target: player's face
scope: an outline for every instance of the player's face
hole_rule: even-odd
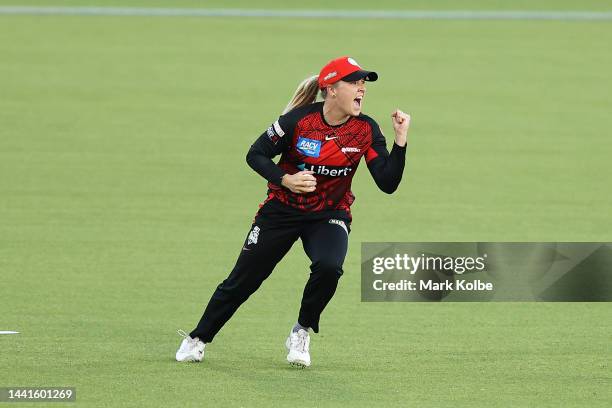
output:
[[[351,82],[339,81],[336,84],[335,91],[338,108],[342,110],[345,114],[353,116],[358,116],[361,112],[366,89],[365,80],[361,79],[361,80]]]

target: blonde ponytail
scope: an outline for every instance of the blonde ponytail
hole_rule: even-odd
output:
[[[296,90],[291,100],[288,104],[282,114],[284,114],[296,108],[308,105],[314,103],[316,100],[318,89],[318,74],[313,76],[309,77],[302,81]]]

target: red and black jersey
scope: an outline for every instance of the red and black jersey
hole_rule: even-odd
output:
[[[268,181],[268,199],[274,198],[287,205],[306,212],[313,212],[327,210],[344,210],[350,214],[350,207],[354,200],[354,196],[351,191],[351,181],[363,155],[370,172],[379,188],[386,193],[393,193],[401,181],[405,159],[405,148],[394,144],[390,154],[387,149],[385,139],[377,123],[371,118],[362,114],[356,117],[351,117],[342,125],[332,126],[326,123],[323,113],[323,101],[295,109],[279,117],[256,141],[251,147],[247,155],[247,163]],[[316,191],[298,195],[281,186],[281,178],[286,174],[293,174],[303,170],[312,170],[317,181]],[[271,158],[281,154],[279,162],[275,165]]]

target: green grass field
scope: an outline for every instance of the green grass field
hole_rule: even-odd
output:
[[[531,407],[608,407],[612,405],[612,305],[608,303],[360,303],[359,247],[362,241],[612,241],[611,52],[611,22],[350,20],[136,17],[0,16],[0,330],[19,330],[20,335],[0,336],[0,386],[77,386],[78,406],[306,406]],[[265,183],[243,160],[250,144],[281,112],[298,82],[333,57],[348,54],[380,73],[380,80],[368,88],[364,111],[377,119],[391,144],[390,112],[397,106],[413,115],[404,182],[391,197],[377,190],[363,164],[354,180],[355,203],[350,248],[339,290],[324,314],[320,334],[312,337],[313,368],[297,372],[285,364],[284,339],[296,316],[309,267],[299,243],[259,290],[239,311],[208,348],[204,364],[180,365],[172,360],[179,342],[176,329],[192,330],[217,283],[229,273],[260,202],[265,198]],[[514,8],[500,2],[470,1],[460,7],[454,2],[414,2],[414,8],[465,9],[610,10],[607,2],[520,2]],[[27,1],[18,4],[97,4],[90,1]],[[337,8],[373,8],[364,1],[336,3]],[[412,8],[385,0],[378,5],[387,9]],[[161,1],[103,3],[161,6]],[[210,3],[181,1],[172,6],[204,6]],[[262,8],[281,7],[268,0]]]

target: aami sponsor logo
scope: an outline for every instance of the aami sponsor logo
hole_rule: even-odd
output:
[[[359,153],[360,151],[360,149],[355,147],[344,147],[341,149],[342,153]]]
[[[342,228],[343,228],[347,235],[348,235],[348,230],[346,225],[344,221],[336,219],[329,219],[328,223],[333,224],[340,226]]]
[[[298,166],[298,169],[303,170],[308,170],[312,171],[316,174],[324,176],[335,177],[344,177],[350,175],[353,170],[353,167],[343,167],[335,166],[319,165],[303,163]]]

